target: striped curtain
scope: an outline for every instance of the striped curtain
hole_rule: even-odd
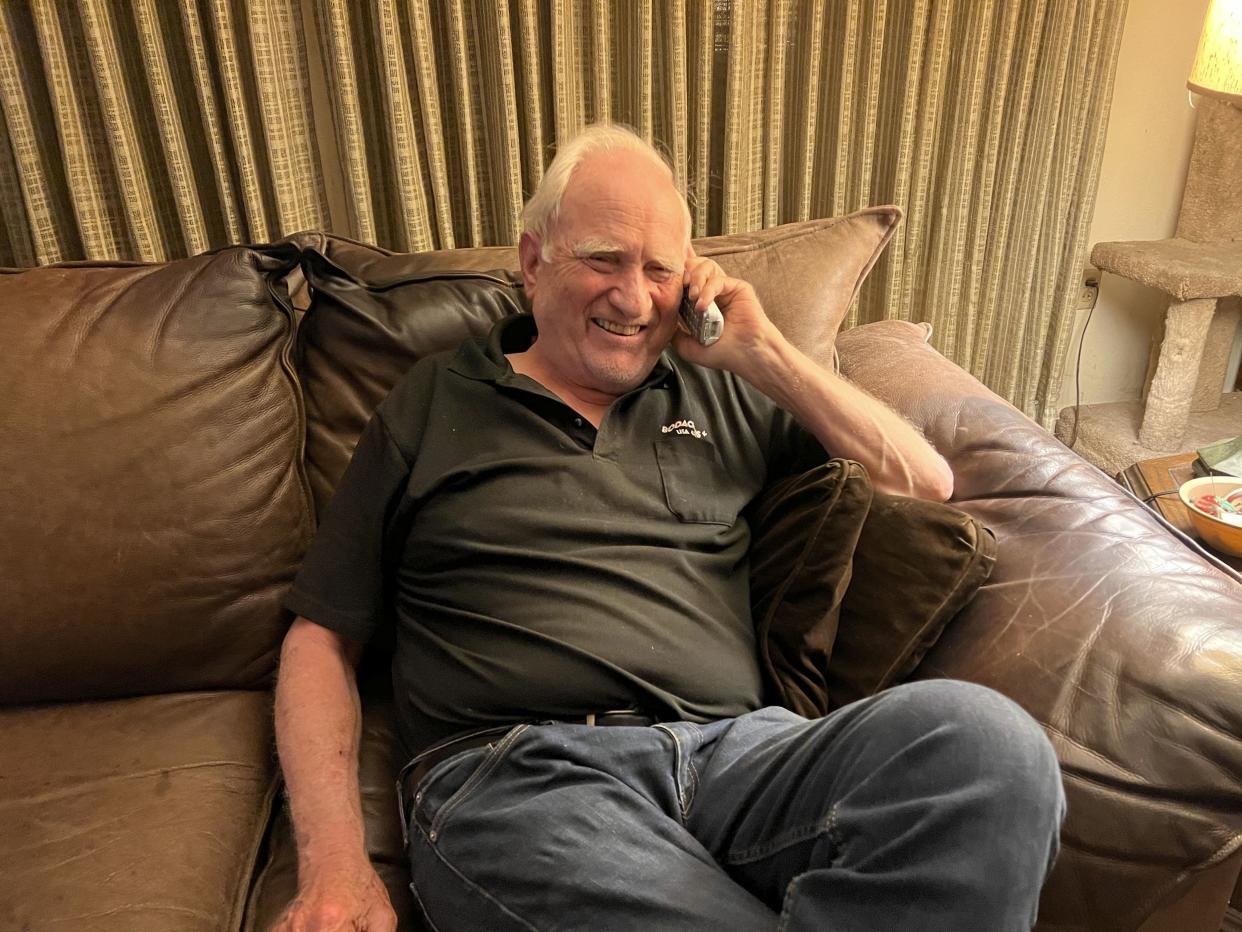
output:
[[[227,242],[267,240],[304,227],[326,229],[400,251],[514,243],[521,210],[560,140],[597,119],[627,123],[668,153],[691,202],[696,235],[741,231],[895,202],[907,219],[869,279],[845,325],[895,318],[931,321],[935,346],[1046,426],[1054,418],[1095,192],[1126,0],[287,0],[132,0],[128,2],[33,0],[0,6],[0,264],[27,264],[80,256],[160,259]]]
[[[312,123],[300,0],[126,0],[122,3],[99,0],[0,0],[0,265],[33,265],[74,258],[163,260],[230,243],[266,241],[299,229],[323,227],[327,222],[323,181]]]
[[[560,140],[592,120],[626,122],[668,153],[694,207],[695,235],[754,229],[886,203],[903,206],[907,219],[866,285],[846,325],[891,318],[931,321],[935,346],[1046,426],[1055,413],[1094,197],[1126,0],[839,0],[833,3],[780,0],[394,0],[382,4],[316,0],[316,20],[328,79],[352,233],[400,251],[515,242],[520,210]]]

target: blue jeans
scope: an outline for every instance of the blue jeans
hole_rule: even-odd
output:
[[[1026,931],[1034,924],[1040,888],[1055,856],[1064,802],[1057,760],[1039,726],[1013,702],[981,686],[942,680],[904,685],[812,721],[775,707],[704,725],[682,722],[635,728],[566,725],[518,726],[496,742],[441,761],[420,783],[411,810],[409,848],[415,894],[435,930],[690,930],[828,929],[835,932]]]

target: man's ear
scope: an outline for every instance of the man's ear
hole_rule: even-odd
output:
[[[541,244],[539,239],[534,233],[524,232],[521,236],[518,246],[519,262],[525,290],[528,296],[532,298],[541,260]]]

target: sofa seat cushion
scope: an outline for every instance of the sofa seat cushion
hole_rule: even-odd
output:
[[[232,691],[165,695],[115,701],[18,707],[0,709],[0,824],[4,825],[0,857],[0,928],[89,932],[225,930],[239,927],[255,859],[269,819],[277,784],[269,692]]]

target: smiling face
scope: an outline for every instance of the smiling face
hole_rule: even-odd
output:
[[[556,393],[569,393],[590,404],[606,404],[642,383],[675,332],[689,235],[683,204],[666,170],[647,157],[625,150],[590,154],[575,170],[565,190],[557,221],[543,244],[532,233],[523,234],[519,249],[525,285],[538,330],[538,339],[526,354],[529,371]]]

